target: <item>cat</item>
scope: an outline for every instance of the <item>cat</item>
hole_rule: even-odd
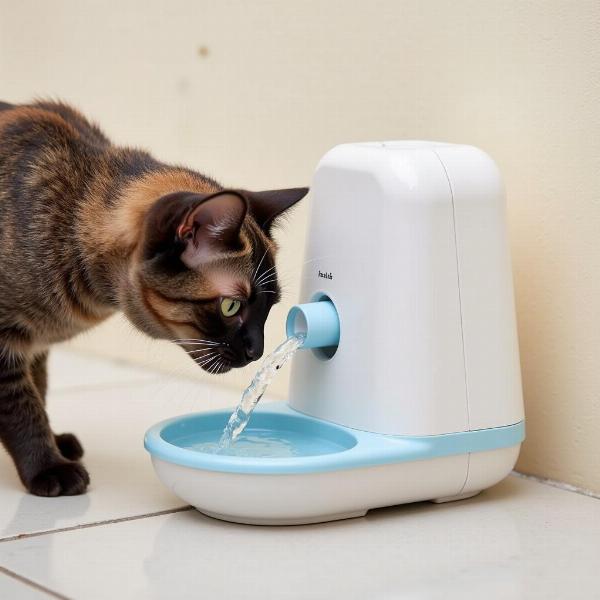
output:
[[[114,146],[98,127],[66,103],[39,101],[26,105],[0,104],[0,439],[14,461],[20,479],[30,493],[41,496],[77,495],[86,492],[90,477],[82,463],[83,448],[74,434],[53,434],[45,409],[47,355],[51,345],[68,339],[120,311],[142,332],[153,338],[173,340],[185,349],[205,371],[222,373],[260,358],[263,351],[263,328],[271,307],[281,298],[275,263],[277,247],[271,233],[279,217],[306,195],[308,187],[259,192],[224,188],[215,181],[190,169],[161,163],[144,151]]]

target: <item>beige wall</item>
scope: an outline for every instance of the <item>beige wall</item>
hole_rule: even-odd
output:
[[[528,437],[519,464],[520,469],[600,491],[600,72],[600,4],[596,1],[397,1],[208,2],[204,1],[46,2],[0,0],[0,91],[5,100],[20,101],[37,94],[68,98],[102,123],[116,141],[149,147],[159,158],[186,163],[233,185],[261,188],[306,184],[319,157],[331,146],[345,141],[402,138],[430,138],[475,144],[489,152],[499,163],[507,183],[528,428]],[[144,362],[179,373],[199,375],[176,349],[143,339],[119,319],[76,341],[77,348]],[[307,206],[291,218],[282,236],[281,266],[288,285],[284,303],[270,318],[267,348],[281,338],[285,309],[297,296]],[[237,373],[222,380],[241,388],[250,373]],[[276,384],[276,393],[285,394],[284,376]]]

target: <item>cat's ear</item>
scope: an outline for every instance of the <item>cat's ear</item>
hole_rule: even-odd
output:
[[[184,216],[177,229],[177,238],[185,243],[185,248],[181,255],[182,262],[189,268],[194,268],[205,262],[212,260],[220,254],[240,248],[240,230],[248,210],[247,200],[239,193],[232,191],[223,191],[203,199]]]
[[[150,210],[146,217],[146,229],[144,249],[145,259],[151,259],[158,255],[179,259],[187,268],[194,268],[225,253],[239,249],[240,245],[240,230],[248,210],[248,201],[238,192],[225,190],[212,195],[206,195],[187,192],[174,193],[161,197]]]
[[[251,215],[257,223],[266,233],[270,232],[271,227],[277,218],[303,198],[308,193],[309,188],[304,187],[300,188],[295,188],[257,192],[244,192],[248,199],[249,203],[249,211]]]

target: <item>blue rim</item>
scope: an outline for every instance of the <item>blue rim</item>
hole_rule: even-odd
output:
[[[179,430],[185,433],[193,430],[195,426],[209,420],[224,425],[230,414],[229,410],[215,411],[185,415],[160,422],[148,430],[145,436],[144,447],[155,458],[182,466],[196,469],[244,474],[270,474],[274,475],[325,472],[379,465],[414,461],[511,447],[521,443],[525,437],[525,421],[500,427],[430,436],[392,436],[361,431],[325,422],[297,412],[281,401],[262,405],[256,409],[256,413],[276,427],[283,419],[293,419],[299,425],[314,430],[319,427],[326,437],[338,440],[345,449],[338,452],[308,456],[277,458],[255,458],[203,453],[171,443],[165,439],[165,432]]]

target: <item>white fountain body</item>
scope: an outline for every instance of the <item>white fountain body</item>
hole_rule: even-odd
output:
[[[524,419],[511,265],[507,234],[504,187],[497,167],[488,155],[472,146],[416,141],[339,145],[327,153],[318,166],[312,186],[312,212],[309,224],[301,303],[325,296],[332,300],[340,317],[340,342],[336,352],[328,361],[321,350],[301,352],[293,362],[289,406],[303,413],[355,429],[399,436],[426,436],[487,429],[516,424]],[[502,479],[514,466],[520,445],[511,448],[455,457],[455,478],[445,495],[452,496],[459,481],[462,493],[478,491]]]
[[[418,141],[348,144],[335,147],[322,158],[314,178],[301,303],[331,299],[339,318],[339,345],[335,348],[302,349],[293,359],[288,405],[258,407],[266,428],[286,418],[296,427],[317,427],[324,437],[341,435],[337,452],[287,461],[196,460],[161,447],[154,451],[154,438],[177,423],[157,426],[146,440],[159,476],[166,484],[205,513],[239,522],[267,524],[308,523],[363,515],[372,508],[422,500],[445,501],[466,498],[500,481],[513,469],[524,433],[524,421],[512,278],[506,225],[504,191],[497,167],[483,151],[470,146]]]

